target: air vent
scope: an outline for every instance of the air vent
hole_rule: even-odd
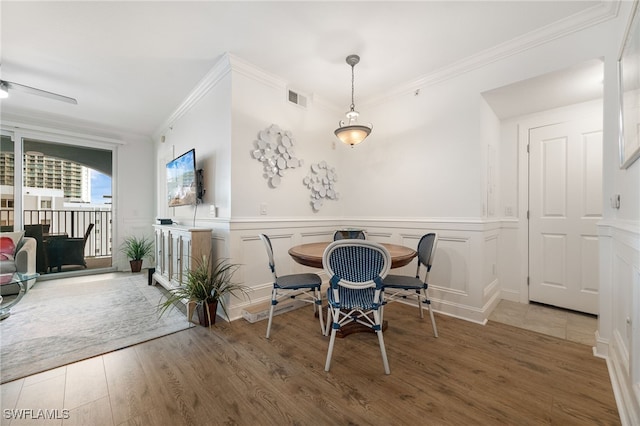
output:
[[[288,90],[288,101],[292,103],[300,106],[306,108],[307,106],[307,97],[291,90]]]

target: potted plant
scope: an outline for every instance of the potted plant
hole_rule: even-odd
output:
[[[144,258],[152,259],[153,255],[154,243],[152,239],[146,236],[140,237],[130,236],[125,238],[121,246],[121,251],[130,261],[131,268],[132,272],[140,272]]]
[[[195,268],[186,271],[185,281],[182,285],[169,290],[168,298],[160,304],[161,314],[175,303],[186,300],[195,305],[201,325],[208,326],[215,324],[216,314],[218,304],[222,307],[225,317],[229,317],[226,304],[228,296],[247,295],[247,287],[233,282],[232,278],[239,265],[233,264],[226,259],[221,259],[215,262],[209,257],[203,256],[202,260],[198,262]]]

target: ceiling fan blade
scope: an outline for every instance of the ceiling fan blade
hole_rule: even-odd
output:
[[[73,104],[77,104],[77,99],[69,97],[51,92],[12,82],[3,80],[0,80],[0,82],[5,83],[8,89],[13,89],[28,93],[45,97]]]

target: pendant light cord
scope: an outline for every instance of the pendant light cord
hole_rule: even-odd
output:
[[[350,110],[353,111],[355,110],[354,97],[354,66],[356,65],[351,65],[352,71],[351,90],[351,101]]]

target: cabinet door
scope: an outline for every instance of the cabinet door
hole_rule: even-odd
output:
[[[183,243],[183,257],[184,259],[183,266],[185,273],[189,269],[194,269],[199,265],[201,261],[193,256],[198,254],[193,252],[193,242],[190,234],[189,237],[186,237]]]
[[[202,260],[203,256],[208,257],[211,251],[211,231],[206,229],[183,229],[175,227],[169,227],[155,226],[156,260],[156,273],[160,275],[162,279],[160,281],[165,287],[170,288],[183,284],[186,279],[188,270],[196,267]]]
[[[168,259],[169,253],[168,236],[168,232],[162,229],[155,229],[156,257],[156,272],[158,272],[163,276],[168,276]]]
[[[182,283],[186,280],[185,267],[186,264],[185,259],[185,248],[188,244],[189,238],[188,234],[182,234],[182,233],[176,237],[176,252],[175,266],[176,276],[175,278],[178,283]]]
[[[154,254],[155,258],[155,269],[157,273],[162,274],[163,268],[162,270],[163,262],[163,253],[161,233],[159,229],[154,228],[154,236],[155,250]]]
[[[170,265],[169,278],[172,281],[177,285],[181,283],[181,270],[181,260],[182,254],[181,249],[182,241],[182,237],[181,233],[171,232],[170,245],[171,254],[169,260]]]

